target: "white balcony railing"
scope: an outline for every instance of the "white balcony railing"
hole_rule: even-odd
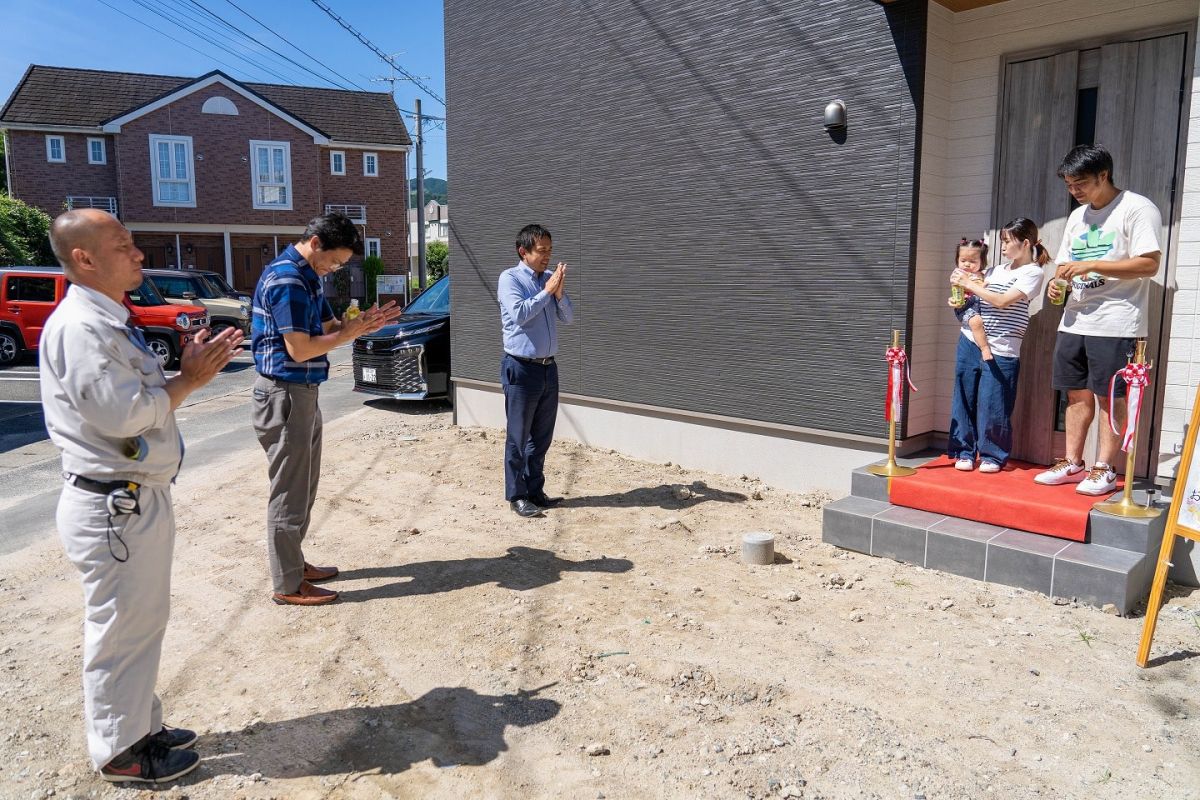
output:
[[[116,216],[117,214],[117,200],[115,197],[93,196],[67,196],[66,201],[66,210],[70,210],[82,208],[94,208],[104,210]]]
[[[367,221],[367,210],[365,205],[325,204],[325,213],[340,213],[346,216],[354,223],[365,225]]]

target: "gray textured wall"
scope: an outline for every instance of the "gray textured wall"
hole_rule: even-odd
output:
[[[924,79],[925,1],[905,0],[885,7],[866,0],[636,2],[629,0],[446,0],[449,179],[453,210],[451,235],[454,376],[498,382],[500,339],[495,289],[498,273],[517,262],[512,240],[520,226],[536,220],[554,234],[554,259],[568,261],[577,323],[560,331],[560,373],[564,392],[848,433],[881,434],[883,353],[890,328],[908,329],[919,110]],[[846,101],[850,126],[842,142],[822,128],[822,108],[833,97]]]

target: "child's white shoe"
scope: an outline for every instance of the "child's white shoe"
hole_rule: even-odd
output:
[[[972,471],[974,468],[974,459],[966,458],[959,458],[955,463],[955,469],[961,471]]]
[[[982,461],[978,470],[982,473],[997,473],[1001,471],[1001,466],[995,462],[989,461]]]

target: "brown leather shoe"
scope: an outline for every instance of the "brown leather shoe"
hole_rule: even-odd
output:
[[[338,567],[318,567],[304,562],[303,579],[310,582],[315,583],[326,581],[335,578],[339,573]]]
[[[282,605],[286,604],[310,606],[327,604],[336,601],[340,595],[336,592],[328,590],[315,586],[307,580],[302,580],[298,590],[292,594],[273,593],[272,598],[273,602]]]

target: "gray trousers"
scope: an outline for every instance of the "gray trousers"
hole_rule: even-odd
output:
[[[259,375],[253,386],[252,420],[259,441],[267,454],[270,491],[267,513],[267,535],[269,567],[275,593],[289,594],[297,591],[303,578],[304,558],[301,545],[308,531],[319,480],[322,444],[322,418],[318,403],[318,385],[300,384],[276,380]]]
[[[57,509],[56,525],[67,556],[81,574],[85,606],[83,665],[84,713],[89,753],[97,770],[150,733],[157,733],[162,727],[162,706],[155,692],[163,640],[169,615],[170,577],[175,530],[170,488],[142,488],[139,494],[140,514],[112,517],[113,534],[109,536],[105,497],[67,484],[63,489]],[[113,553],[128,560],[118,562]]]

